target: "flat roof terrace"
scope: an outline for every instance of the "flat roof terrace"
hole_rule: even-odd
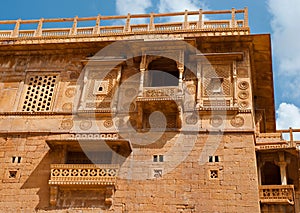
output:
[[[0,20],[0,44],[7,44],[8,41],[17,41],[18,44],[28,44],[28,40],[44,40],[63,39],[59,42],[66,42],[71,41],[66,39],[72,39],[72,41],[92,41],[111,40],[138,39],[147,38],[147,35],[151,35],[155,34],[158,36],[168,34],[168,38],[185,38],[187,34],[192,33],[198,36],[212,36],[235,35],[248,35],[250,31],[248,24],[248,12],[247,8],[241,9],[233,9],[231,10],[205,11],[201,9],[197,11],[190,11],[167,13],[133,14],[114,16],[102,16],[79,18],[80,17],[68,18],[63,18],[28,20]]]

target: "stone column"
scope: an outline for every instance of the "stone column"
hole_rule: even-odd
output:
[[[237,99],[237,74],[236,65],[236,61],[233,61],[233,106],[235,106],[236,107],[238,102]]]
[[[283,185],[287,185],[287,177],[286,170],[287,162],[285,160],[284,152],[280,152],[279,154],[279,158],[280,162],[279,160],[278,165],[280,167],[281,183]]]
[[[264,164],[265,163],[261,162],[261,160],[260,156],[258,156],[257,160],[258,164],[257,162],[258,168],[257,167],[258,176],[258,181],[259,185],[262,185],[262,180],[261,176],[262,172],[262,168]]]
[[[198,62],[197,65],[197,83],[198,81],[197,88],[197,99],[196,108],[198,109],[202,106],[201,103],[201,91],[202,93],[201,86],[201,71],[202,67],[201,66],[201,62]]]
[[[143,96],[143,92],[144,82],[144,77],[145,69],[143,68],[144,69],[140,69],[141,74],[140,75],[140,81],[139,88],[139,92],[138,96],[141,97]]]
[[[279,167],[280,167],[281,183],[283,185],[287,185],[287,180],[286,169],[287,163],[285,162],[278,162]]]
[[[84,75],[83,83],[82,87],[82,91],[80,99],[79,108],[81,110],[82,110],[86,107],[85,102],[85,98],[88,88],[87,89],[88,82],[89,70],[87,69],[83,72],[85,72]]]
[[[147,66],[146,61],[147,61],[147,57],[146,54],[143,54],[142,59],[140,65],[140,79],[139,90],[138,97],[142,97],[143,95],[144,79],[145,71]]]
[[[178,85],[179,89],[179,93],[182,93],[183,89],[183,77],[184,67],[178,67],[179,73],[179,84]]]

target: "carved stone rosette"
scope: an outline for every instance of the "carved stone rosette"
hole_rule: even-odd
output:
[[[244,125],[244,118],[240,116],[236,116],[232,118],[230,122],[233,127],[240,127]]]

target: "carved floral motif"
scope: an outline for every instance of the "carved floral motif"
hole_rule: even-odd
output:
[[[242,91],[238,93],[238,97],[241,99],[243,99],[243,100],[248,98],[249,96],[249,92],[247,91]]]
[[[222,125],[223,121],[222,117],[220,116],[213,116],[210,120],[210,124],[214,127],[218,127]]]
[[[62,129],[69,130],[73,127],[73,120],[69,119],[65,119],[67,120],[63,120],[61,124]]]
[[[110,119],[106,119],[108,120],[105,120],[103,124],[105,128],[109,128],[113,126],[113,121]]]
[[[248,89],[249,87],[249,83],[245,81],[243,81],[238,84],[239,89],[244,90]]]
[[[178,93],[178,89],[176,88],[163,88],[159,89],[145,89],[144,92],[144,97],[164,97],[169,96],[173,97]]]
[[[69,88],[67,89],[66,89],[65,93],[66,97],[71,98],[75,96],[75,88]]]
[[[80,124],[80,129],[85,130],[87,130],[91,128],[92,126],[92,122],[88,120],[84,120],[86,121],[81,121]]]
[[[236,117],[232,118],[231,122],[230,122],[233,127],[240,127],[244,125],[244,118],[240,116],[234,116]]]

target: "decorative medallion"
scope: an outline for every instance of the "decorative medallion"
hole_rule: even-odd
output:
[[[133,97],[137,95],[137,90],[133,88],[129,88],[125,90],[125,96],[128,97]]]
[[[188,84],[187,89],[190,95],[191,94],[192,95],[196,93],[196,89],[195,85],[189,85]]]
[[[109,128],[113,126],[113,121],[110,119],[106,119],[108,120],[105,120],[103,124],[105,128]]]
[[[69,119],[65,119],[67,120],[63,120],[61,124],[61,128],[65,130],[70,130],[73,126],[73,120]]]
[[[87,130],[91,128],[92,126],[92,122],[89,120],[83,120],[85,121],[81,121],[80,124],[80,129],[83,130]]]
[[[249,96],[249,92],[247,91],[242,91],[238,93],[238,97],[241,99],[243,99],[243,100],[248,98]]]
[[[71,98],[75,96],[75,88],[69,88],[65,91],[65,95],[69,98]]]
[[[185,122],[190,125],[195,125],[197,123],[198,119],[198,117],[194,115],[190,115],[186,117]]]
[[[244,125],[244,118],[240,116],[236,116],[230,121],[232,122],[230,122],[233,127],[240,127]]]
[[[219,127],[221,124],[222,126],[223,120],[221,116],[213,116],[210,120],[210,124],[214,127]]]
[[[243,109],[248,108],[249,107],[249,103],[246,101],[243,101],[239,102],[239,107]]]
[[[249,83],[245,81],[243,81],[238,84],[239,89],[244,90],[248,89],[249,87]]]
[[[66,103],[62,105],[62,109],[64,112],[68,112],[72,111],[72,107],[73,107],[72,103]]]

